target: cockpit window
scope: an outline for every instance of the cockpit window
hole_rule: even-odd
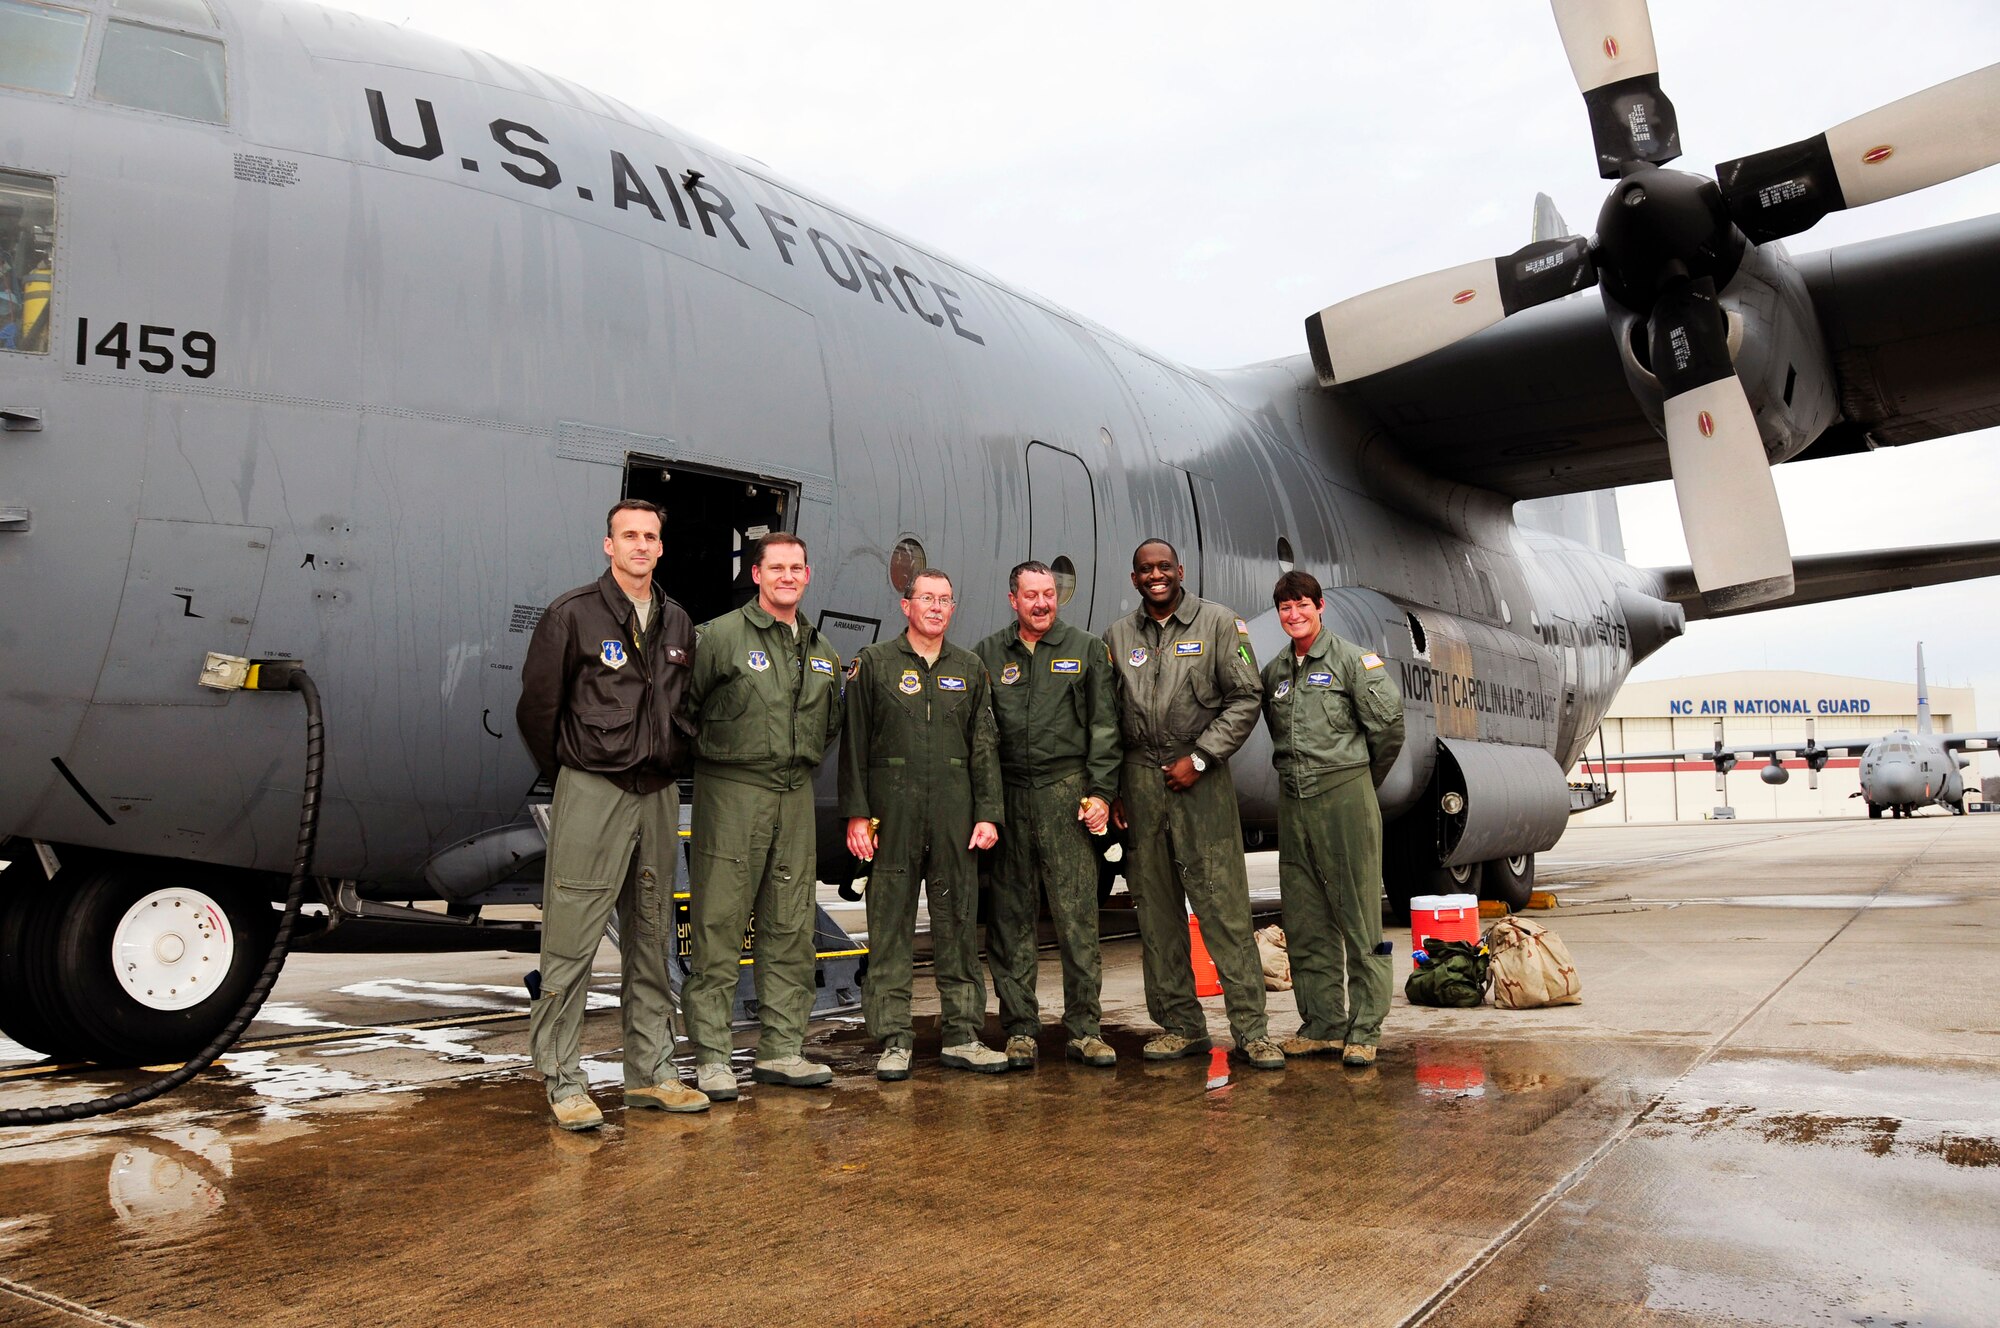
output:
[[[87,15],[73,10],[19,0],[0,0],[0,85],[69,97],[75,90],[87,28]]]
[[[204,0],[113,0],[113,9],[138,16],[153,18],[188,27],[214,29],[216,25],[213,14]]]
[[[53,180],[0,170],[0,350],[46,354],[49,347],[55,233]]]
[[[114,19],[108,26],[98,65],[94,94],[100,101],[213,123],[226,121],[224,48],[219,40]]]

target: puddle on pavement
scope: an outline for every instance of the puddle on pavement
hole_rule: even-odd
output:
[[[920,1021],[915,1078],[895,1085],[873,1079],[874,1043],[852,1026],[819,1033],[807,1050],[837,1070],[829,1089],[801,1090],[745,1084],[742,1099],[693,1116],[623,1111],[614,1085],[597,1091],[608,1125],[584,1136],[551,1129],[538,1080],[511,1070],[271,1106],[251,1082],[220,1077],[83,1135],[0,1144],[0,1249],[11,1279],[147,1325],[484,1320],[495,1303],[528,1320],[565,1317],[580,1286],[619,1323],[658,1294],[651,1250],[675,1270],[676,1299],[727,1306],[742,1321],[795,1319],[826,1305],[851,1306],[864,1269],[873,1323],[1083,1318],[1142,1321],[1188,1294],[1188,1268],[1159,1250],[1199,1250],[1202,1268],[1252,1320],[1379,1319],[1387,1279],[1409,1283],[1391,1298],[1413,1306],[1435,1287],[1434,1270],[1403,1255],[1416,1240],[1459,1262],[1517,1215],[1519,1203],[1576,1165],[1687,1061],[1686,1049],[1403,1043],[1360,1072],[1320,1058],[1264,1074],[1204,1058],[1146,1064],[1138,1052],[1150,1029],[1106,1028],[1121,1063],[1107,1071],[1064,1060],[1061,1029],[1046,1030],[1035,1070],[990,1076],[941,1071],[935,1019]],[[1440,1231],[1429,1208],[1409,1203],[1408,1167],[1420,1156],[1428,1175],[1465,1192]],[[782,1278],[745,1279],[747,1266],[784,1267]]]

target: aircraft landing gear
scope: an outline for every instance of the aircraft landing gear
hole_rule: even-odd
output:
[[[1484,896],[1504,902],[1511,912],[1518,912],[1527,907],[1533,889],[1535,877],[1535,856],[1531,853],[1494,860],[1484,865]]]
[[[1871,802],[1867,804],[1867,812],[1870,819],[1880,819],[1883,813],[1884,808]]]
[[[1468,893],[1480,896],[1488,863],[1448,866],[1437,864],[1434,839],[1428,826],[1414,827],[1411,823],[1419,818],[1412,817],[1385,827],[1383,853],[1385,885],[1384,922],[1393,925],[1407,925],[1411,898],[1424,895]]]
[[[63,869],[54,881],[25,883],[9,890],[0,911],[0,955],[19,990],[11,993],[0,1026],[12,1039],[58,1059],[83,1059],[114,1065],[185,1059],[207,1045],[231,1021],[268,955],[278,919],[267,887],[252,875],[117,855],[65,855]]]

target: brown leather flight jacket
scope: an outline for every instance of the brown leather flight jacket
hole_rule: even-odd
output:
[[[543,775],[553,778],[559,765],[603,775],[633,793],[650,793],[669,784],[685,769],[692,751],[694,727],[685,714],[684,699],[691,673],[696,637],[688,614],[654,585],[652,622],[640,651],[633,642],[635,610],[608,568],[597,582],[569,591],[550,604],[534,630],[522,671],[523,691],[516,711],[517,727]]]

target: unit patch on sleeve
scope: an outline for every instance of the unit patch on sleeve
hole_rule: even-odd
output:
[[[937,680],[939,689],[943,691],[962,692],[967,691],[967,683],[965,678],[953,676],[940,675]]]
[[[834,665],[832,661],[816,657],[810,659],[811,670],[828,676],[833,676],[835,670]]]
[[[1366,669],[1378,669],[1384,667],[1384,662],[1380,656],[1373,652],[1364,652],[1361,656],[1361,661]]]
[[[1018,663],[1009,663],[1003,667],[999,680],[1002,684],[1011,685],[1016,684],[1021,676],[1021,670]]]
[[[1075,659],[1051,659],[1051,672],[1057,674],[1080,674],[1082,670],[1082,661]]]
[[[906,669],[901,675],[898,686],[901,692],[908,695],[915,695],[921,690],[921,679],[917,671],[913,669]]]
[[[1174,642],[1174,651],[1176,656],[1198,656],[1203,653],[1204,643],[1199,640],[1184,640]]]
[[[858,674],[861,667],[861,657],[858,655],[850,660],[846,668],[846,677],[850,680],[854,679]]]
[[[600,659],[604,664],[614,669],[622,668],[629,660],[623,643],[616,640],[603,640],[601,644]]]
[[[753,650],[748,653],[747,664],[752,671],[762,672],[767,670],[770,666],[770,661],[766,652],[761,650]]]

